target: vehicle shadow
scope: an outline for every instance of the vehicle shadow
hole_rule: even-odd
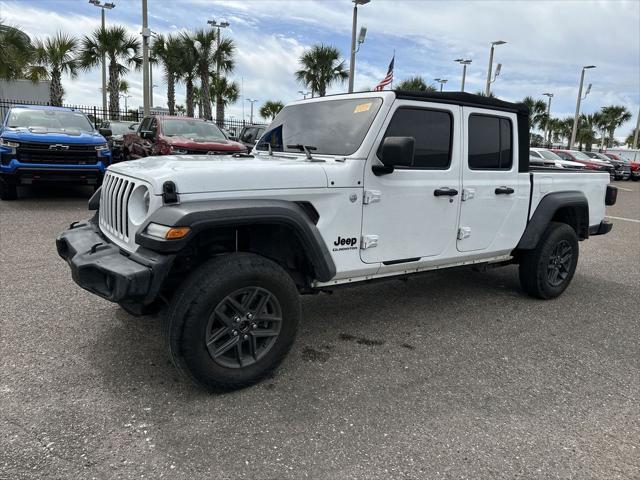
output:
[[[519,290],[517,271],[512,267],[482,273],[467,269],[423,274],[407,281],[390,280],[364,285],[338,289],[331,295],[324,293],[302,297],[303,316],[297,340],[288,358],[275,376],[295,374],[305,368],[306,362],[326,362],[327,352],[342,342],[354,342],[363,346],[402,345],[401,338],[409,330],[417,328],[427,331],[435,329],[454,328],[457,323],[476,320],[460,312],[462,301],[473,304],[476,309],[492,308],[508,299],[527,302],[532,301]],[[144,393],[153,396],[180,396],[188,399],[207,398],[209,394],[181,377],[169,359],[164,334],[166,323],[165,310],[153,316],[135,317],[115,306],[105,314],[116,318],[98,331],[91,360],[106,387],[118,396]],[[406,342],[404,348],[413,348]]]
[[[18,200],[41,200],[39,199],[54,200],[86,199],[90,198],[94,191],[92,186],[68,184],[41,184],[37,185],[23,185],[18,187]]]

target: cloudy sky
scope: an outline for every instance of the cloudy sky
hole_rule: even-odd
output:
[[[582,111],[590,113],[610,104],[623,104],[633,112],[633,119],[615,133],[625,137],[634,127],[640,106],[640,0],[481,1],[373,0],[359,9],[359,25],[368,27],[367,38],[357,57],[356,90],[372,88],[385,74],[390,58],[396,52],[396,80],[419,74],[429,81],[438,77],[449,79],[445,89],[460,89],[461,67],[452,60],[459,57],[472,58],[467,77],[467,90],[475,92],[483,88],[486,77],[490,41],[501,40],[509,42],[496,48],[495,63],[503,63],[502,73],[493,86],[496,95],[506,100],[518,100],[527,95],[540,97],[543,92],[554,92],[552,115],[573,116],[581,66],[594,64],[598,67],[587,72],[586,84],[593,83],[591,93],[583,103]],[[150,28],[156,32],[169,32],[206,27],[206,19],[227,20],[232,25],[225,31],[237,44],[237,66],[232,76],[243,88],[243,98],[258,98],[258,105],[269,98],[289,102],[300,97],[294,75],[301,53],[311,45],[321,42],[336,45],[347,60],[350,41],[352,4],[349,0],[255,0],[233,1],[199,0],[148,0]],[[100,25],[100,11],[85,0],[0,0],[0,16],[8,23],[23,28],[31,37],[44,37],[61,29],[81,37]],[[67,103],[100,104],[100,77],[98,69],[64,81]],[[137,35],[141,28],[141,0],[113,0],[117,7],[107,13],[107,22],[125,25]],[[154,70],[154,105],[166,105],[165,86],[160,68]],[[129,105],[137,106],[141,101],[141,73],[133,72],[127,76],[133,95]],[[243,100],[228,108],[228,115],[241,118],[243,114]],[[184,86],[178,86],[177,103],[184,103]],[[331,93],[346,90],[346,85],[331,88]],[[244,114],[248,115],[248,105],[245,100]]]

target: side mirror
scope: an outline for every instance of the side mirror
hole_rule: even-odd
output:
[[[108,128],[99,128],[99,134],[106,138],[112,136],[112,130]]]
[[[415,142],[414,137],[386,137],[383,142],[380,152],[380,158],[383,164],[382,166],[376,165],[372,166],[374,174],[379,175],[388,174],[393,172],[396,166],[413,166]]]
[[[153,131],[147,130],[145,131],[141,131],[140,136],[141,134],[141,138],[148,140],[152,140],[155,138],[155,134]]]

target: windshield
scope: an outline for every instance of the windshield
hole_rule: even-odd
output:
[[[88,132],[93,132],[94,130],[90,121],[83,113],[79,112],[60,110],[45,110],[21,108],[12,108],[7,121],[8,128],[26,127],[24,128],[37,127],[55,130],[76,130]]]
[[[542,151],[538,151],[538,152],[543,158],[556,161],[557,160],[562,160],[562,158],[554,153],[550,151],[540,150]]]
[[[574,156],[574,158],[581,160],[586,160],[590,161],[593,160],[593,159],[584,153],[579,151],[573,151],[573,149],[570,153]]]
[[[111,122],[108,127],[112,132],[113,135],[123,135],[128,133],[132,133],[134,130],[130,129],[130,125],[135,125],[134,121],[129,123],[125,122]]]
[[[337,100],[303,103],[285,107],[276,117],[258,143],[257,150],[268,150],[267,143],[271,145],[272,151],[289,152],[302,152],[302,146],[306,146],[314,154],[341,155],[351,155],[359,148],[375,117],[382,103],[381,98],[362,98],[358,99]]]
[[[207,122],[189,119],[165,119],[161,121],[162,129],[162,135],[170,137],[177,136],[187,138],[194,141],[215,141],[226,140],[225,136],[222,132],[216,125]]]

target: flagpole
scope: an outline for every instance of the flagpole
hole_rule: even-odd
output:
[[[393,52],[393,57],[392,57],[394,60],[394,71],[395,69],[395,48]],[[393,76],[392,79],[390,86],[391,88],[389,89],[393,90]]]

